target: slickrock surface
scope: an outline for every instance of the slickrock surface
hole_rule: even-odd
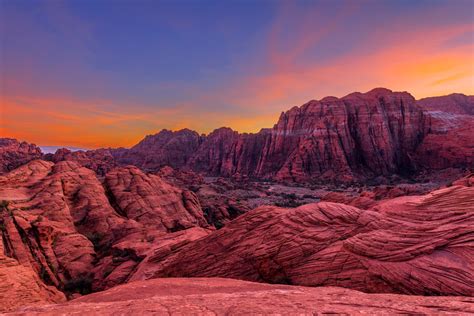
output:
[[[22,265],[16,260],[8,257],[4,255],[3,245],[0,243],[0,311],[11,311],[16,309],[21,306],[42,305],[50,303],[56,303],[65,301],[66,299],[63,293],[59,291],[54,287],[45,285],[35,272],[30,267]]]
[[[372,190],[365,190],[356,195],[351,195],[341,192],[330,192],[321,197],[321,201],[328,202],[332,202],[345,204],[357,207],[363,209],[368,209],[375,206],[382,200],[392,199],[401,196],[418,195],[429,192],[429,187],[423,186],[419,184],[401,184],[394,186],[389,186],[383,185],[376,187]]]
[[[455,93],[446,96],[430,97],[418,100],[417,102],[424,110],[431,111],[440,111],[454,114],[469,115],[474,115],[474,96],[467,96],[463,94]]]
[[[186,245],[179,250],[148,257],[141,262],[130,280],[139,280],[162,277],[226,277],[272,283],[284,283],[311,286],[339,286],[367,292],[385,292],[424,295],[455,295],[474,296],[474,290],[474,187],[456,185],[422,196],[401,197],[382,202],[367,211],[341,204],[322,202],[289,209],[268,206],[258,208],[239,217],[220,230]]]
[[[35,160],[0,177],[0,199],[3,206],[0,212],[0,227],[3,249],[2,254],[17,261],[42,279],[45,284],[54,286],[67,293],[86,293],[124,282],[135,267],[146,255],[147,250],[156,248],[155,243],[161,247],[170,239],[174,239],[174,247],[206,235],[209,227],[196,197],[193,193],[173,187],[155,175],[148,176],[135,167],[122,167],[109,172],[102,184],[94,172],[73,161],[62,161],[57,163]]]
[[[88,315],[92,314],[109,315],[141,315],[145,314],[164,315],[256,315],[276,314],[283,315],[322,314],[340,314],[361,315],[374,314],[383,315],[406,314],[435,314],[468,315],[474,313],[474,299],[463,297],[430,297],[387,294],[367,294],[352,290],[333,287],[310,288],[301,286],[273,285],[218,278],[173,278],[134,282],[116,287],[107,291],[89,295],[61,304],[22,308],[8,315],[62,315],[66,312],[70,315]]]
[[[39,159],[42,157],[42,153],[39,147],[35,145],[24,142],[20,142],[14,139],[6,138],[0,138],[0,173],[9,171],[14,169],[32,160]]]
[[[204,217],[198,200],[194,193],[187,191],[183,191],[163,181],[159,176],[153,175],[146,175],[140,169],[130,166],[116,169],[107,174],[105,183],[117,204],[121,214],[140,223],[144,223],[157,229],[167,232],[171,232],[196,226],[206,227],[208,225]]]

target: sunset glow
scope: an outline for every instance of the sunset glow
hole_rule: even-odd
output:
[[[474,5],[472,1],[340,1],[303,1],[299,2],[267,1],[248,2],[236,1],[204,1],[162,2],[142,0],[138,1],[2,1],[0,17],[1,55],[0,64],[0,136],[17,138],[41,145],[60,145],[87,148],[132,146],[147,134],[155,133],[164,128],[173,129],[189,128],[205,134],[224,125],[242,132],[254,132],[273,125],[282,110],[330,95],[341,97],[354,91],[364,92],[376,87],[409,92],[416,98],[454,93],[474,94]]]

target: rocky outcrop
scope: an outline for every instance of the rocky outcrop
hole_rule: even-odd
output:
[[[7,138],[0,138],[0,173],[7,172],[16,168],[32,160],[39,159],[42,157],[42,153],[39,147],[33,144],[30,144],[26,142],[20,142],[15,139]]]
[[[191,169],[211,175],[218,176],[231,176],[239,178],[244,177],[255,176],[258,163],[259,163],[264,145],[270,135],[270,131],[265,129],[256,134],[241,134],[229,128],[220,128],[209,134],[197,152],[192,156],[186,165]]]
[[[55,162],[67,160],[75,161],[102,176],[118,165],[134,165],[145,171],[156,172],[166,166],[183,170],[192,170],[208,176],[232,177],[243,180],[250,178],[286,182],[335,182],[339,183],[364,182],[370,179],[398,175],[411,177],[416,173],[455,168],[461,170],[474,167],[474,134],[473,97],[460,94],[416,100],[407,92],[395,92],[381,87],[365,93],[353,93],[341,98],[331,97],[311,101],[282,113],[277,123],[270,129],[264,129],[254,134],[242,134],[225,127],[217,129],[206,136],[187,129],[176,131],[163,130],[155,135],[148,135],[141,142],[129,149],[121,148],[71,152],[66,149],[59,150],[53,155],[47,155],[48,160]],[[20,152],[33,145],[5,145],[10,156],[4,154],[4,169],[9,170],[34,158],[17,158],[11,153],[15,146],[24,148]],[[16,141],[8,139],[8,144]]]
[[[459,115],[443,112],[427,112],[430,123],[429,133],[425,137],[422,143],[416,150],[413,156],[416,164],[420,170],[436,171],[449,168],[474,169],[474,115]]]
[[[57,303],[62,302],[66,300],[65,296],[53,286],[46,286],[34,270],[27,265],[23,265],[13,258],[4,255],[5,251],[3,243],[0,243],[0,312],[11,311],[26,305],[30,306]]]
[[[102,149],[83,151],[72,151],[66,148],[62,148],[57,150],[54,154],[46,155],[45,156],[46,159],[55,163],[62,161],[74,161],[80,165],[96,172],[98,175],[103,176],[109,171],[118,165],[116,162],[109,149]]]
[[[415,99],[407,93],[399,93],[384,89],[375,89],[365,94],[355,93],[340,99],[331,97],[318,101],[311,101],[301,107],[296,107],[282,114],[277,124],[271,129],[267,129],[255,134],[240,134],[227,128],[218,129],[209,135],[187,164],[192,169],[214,175],[244,177],[272,178],[280,180],[307,181],[318,179],[349,181],[365,176],[385,175],[410,172],[413,166],[410,155],[422,141],[425,131],[425,119],[422,111],[416,104]]]
[[[240,315],[249,314],[268,315],[272,314],[287,315],[331,314],[355,315],[360,314],[382,315],[403,314],[448,314],[465,315],[474,313],[474,299],[458,297],[431,297],[385,294],[367,294],[352,290],[333,287],[312,288],[297,286],[262,284],[236,280],[216,278],[175,278],[171,279],[160,279],[129,283],[104,292],[88,295],[63,304],[23,308],[10,315],[63,315],[66,310],[68,314],[94,314],[107,315],[128,314],[139,315],[148,314],[167,315],[171,314],[186,315]]]
[[[154,135],[148,135],[136,145],[128,150],[120,149],[111,151],[118,162],[124,165],[131,164],[139,167],[145,170],[157,170],[166,165],[174,168],[184,166],[189,159],[199,147],[204,138],[194,131],[188,129],[184,129],[177,131],[170,131],[165,129]]]
[[[111,196],[115,202],[116,207],[120,214],[139,223],[146,225],[165,232],[171,232],[197,226],[203,227],[207,227],[208,225],[204,217],[198,200],[196,196],[193,192],[181,190],[165,182],[158,175],[146,175],[139,169],[135,167],[129,166],[116,169],[108,173],[105,180],[105,184],[109,191]]]
[[[141,262],[130,280],[140,280],[159,277],[226,277],[272,283],[283,283],[310,286],[340,286],[367,292],[383,292],[425,295],[474,295],[474,251],[472,246],[474,218],[474,188],[456,185],[421,196],[407,196],[381,202],[369,210],[365,210],[341,204],[323,202],[290,209],[266,206],[258,208],[239,217],[222,229],[194,242],[189,243],[179,250],[148,257]]]
[[[474,96],[467,96],[463,94],[456,93],[445,96],[431,97],[421,99],[416,102],[426,111],[439,111],[453,114],[462,115],[474,115]]]
[[[5,255],[37,274],[44,284],[54,286],[68,294],[77,293],[85,294],[93,290],[104,288],[104,284],[115,284],[125,281],[128,275],[145,256],[145,249],[153,248],[154,243],[161,244],[169,232],[179,232],[186,229],[202,229],[197,233],[190,233],[181,238],[181,244],[208,233],[208,226],[196,196],[192,193],[172,186],[155,175],[148,176],[135,167],[122,167],[109,172],[102,184],[93,171],[80,165],[74,161],[62,161],[57,163],[35,160],[0,177],[0,199],[5,206],[0,213],[0,222]]]

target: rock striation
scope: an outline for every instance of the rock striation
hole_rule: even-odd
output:
[[[445,96],[433,97],[424,98],[417,101],[417,102],[424,110],[429,111],[439,111],[453,114],[462,115],[474,115],[474,96],[467,96],[463,94],[456,93]]]
[[[69,295],[76,293],[85,294],[98,289],[124,282],[132,270],[145,256],[145,252],[155,244],[163,245],[164,239],[174,238],[183,244],[190,240],[206,235],[210,228],[206,221],[198,200],[193,193],[172,186],[156,175],[147,175],[135,167],[121,167],[108,172],[103,182],[99,181],[96,173],[74,161],[62,161],[57,163],[35,160],[0,177],[0,198],[2,205],[0,213],[0,226],[3,249],[2,254],[15,261],[44,283],[44,287],[53,286]]]
[[[189,159],[199,147],[204,138],[196,132],[188,129],[183,129],[175,132],[166,129],[154,135],[148,135],[136,145],[129,149],[118,149],[110,151],[118,162],[125,165],[132,164],[146,170],[157,170],[164,166],[169,166],[174,168],[184,166]]]
[[[16,168],[32,160],[39,159],[42,157],[42,153],[39,147],[33,144],[30,144],[26,142],[20,142],[15,139],[7,138],[0,138],[0,173],[7,172]]]
[[[345,314],[355,315],[380,314],[384,315],[399,314],[447,314],[466,315],[474,313],[474,299],[458,297],[430,297],[387,294],[367,294],[352,290],[333,287],[310,288],[301,286],[273,285],[218,278],[174,278],[170,279],[157,279],[130,283],[102,292],[82,297],[63,304],[21,308],[9,315],[63,315],[65,310],[69,314],[97,314],[104,315],[131,314],[140,315],[144,314],[165,315],[175,314],[182,315],[239,315],[250,314],[267,315],[271,314],[288,315],[325,314]]]
[[[472,246],[474,218],[474,187],[459,185],[454,185],[422,196],[408,196],[382,201],[372,208],[365,210],[343,204],[324,202],[306,205],[291,209],[268,206],[258,208],[239,217],[220,230],[188,244],[176,251],[162,252],[149,256],[141,262],[130,280],[140,280],[163,277],[224,277],[271,283],[280,283],[310,286],[339,286],[367,292],[412,294],[417,295],[451,295],[474,296],[474,250]]]

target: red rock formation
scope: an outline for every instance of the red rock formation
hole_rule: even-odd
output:
[[[39,159],[42,157],[42,153],[39,147],[35,145],[24,142],[19,142],[15,139],[5,138],[0,138],[0,173],[9,171],[14,169],[32,160]]]
[[[23,306],[40,305],[65,301],[65,296],[54,287],[45,285],[35,272],[30,266],[21,264],[16,260],[5,255],[6,250],[2,242],[0,244],[0,312],[11,311]]]
[[[312,101],[283,113],[273,129],[264,129],[255,134],[240,134],[228,128],[220,128],[206,136],[200,136],[196,132],[186,129],[175,132],[164,130],[155,135],[149,135],[139,143],[130,149],[123,148],[73,152],[64,149],[51,156],[52,161],[72,160],[103,175],[117,165],[134,165],[146,171],[157,171],[164,166],[189,169],[213,176],[235,177],[239,179],[254,178],[298,182],[318,182],[325,181],[350,182],[397,174],[412,176],[415,171],[438,170],[449,168],[474,168],[474,116],[461,114],[472,114],[474,98],[458,94],[424,99],[417,101],[407,92],[393,92],[387,89],[379,88],[365,93],[353,93],[342,98],[328,97],[318,101]],[[4,160],[15,164],[3,169],[10,169],[27,161],[32,158],[20,159],[4,154]],[[4,145],[6,152],[15,152],[20,145]],[[429,110],[423,113],[422,108]]]
[[[245,214],[209,236],[187,244],[179,250],[161,254],[158,258],[151,256],[141,262],[131,280],[140,280],[159,277],[226,277],[273,283],[284,283],[311,286],[340,286],[368,292],[385,292],[426,295],[474,295],[474,250],[472,246],[474,218],[474,191],[473,187],[453,186],[422,196],[401,197],[379,203],[373,209],[363,210],[342,204],[328,203],[309,204],[293,209],[273,207],[261,207]]]
[[[62,315],[66,313],[87,315],[91,314],[110,315],[124,314],[131,315],[156,314],[199,315],[244,315],[249,314],[268,315],[272,314],[285,315],[333,314],[350,315],[383,315],[406,314],[428,315],[443,314],[467,315],[474,313],[474,299],[466,297],[433,297],[386,294],[367,294],[352,290],[333,287],[310,288],[301,286],[273,285],[218,278],[174,278],[172,279],[160,279],[129,283],[107,291],[85,296],[63,304],[22,308],[11,315]]]
[[[94,171],[98,174],[102,176],[112,169],[117,166],[117,164],[109,149],[101,149],[85,151],[75,151],[73,152],[66,148],[62,148],[57,150],[53,155],[50,155],[48,160],[52,161],[56,163],[62,161],[75,161],[80,165]]]
[[[194,170],[217,176],[272,178],[281,180],[302,181],[333,179],[341,181],[349,181],[365,176],[388,175],[394,173],[405,173],[410,171],[412,167],[410,155],[420,143],[425,133],[425,119],[422,112],[411,95],[383,89],[375,89],[365,94],[355,93],[340,99],[332,97],[310,102],[299,108],[295,107],[282,115],[273,129],[265,129],[256,134],[240,134],[228,128],[219,128],[204,138],[198,137],[197,133],[186,130],[177,132],[163,131],[156,135],[148,137],[129,151],[115,155],[123,163],[130,163],[146,169],[156,169],[166,164],[175,167],[186,166]]]
[[[354,175],[375,175],[408,172],[412,166],[410,155],[421,141],[425,130],[425,123],[422,111],[416,106],[414,98],[407,93],[399,93],[384,89],[375,89],[365,94],[355,93],[340,99],[334,98],[326,98],[320,101],[311,101],[299,108],[295,107],[281,116],[277,124],[270,130],[263,130],[257,134],[239,134],[227,128],[221,128],[210,134],[189,161],[187,165],[193,169],[213,175],[230,176],[252,176],[297,181],[308,181],[316,179],[335,179],[343,181],[351,181]]]
[[[57,163],[36,160],[0,177],[0,200],[7,204],[8,210],[0,212],[0,219],[2,238],[6,256],[16,259],[19,263],[37,273],[46,284],[55,286],[68,293],[87,293],[94,288],[99,289],[108,283],[101,281],[112,273],[108,280],[113,284],[124,281],[127,276],[121,277],[120,273],[130,273],[140,260],[144,258],[143,249],[153,248],[153,243],[159,243],[165,238],[164,233],[177,231],[189,228],[208,227],[199,203],[193,193],[171,186],[155,175],[148,176],[135,167],[118,168],[108,173],[103,185],[98,179],[95,173],[73,161],[64,161]],[[182,239],[181,243],[191,240],[198,235],[190,233],[189,237]],[[207,234],[207,230],[203,229],[201,235]],[[96,270],[103,273],[95,276]]]
[[[426,111],[440,111],[449,113],[453,114],[470,115],[474,115],[474,96],[467,96],[463,94],[455,93],[450,95],[435,97],[430,97],[418,100],[417,103]]]
[[[143,140],[129,150],[112,150],[112,153],[118,162],[125,165],[130,164],[137,166],[145,170],[157,170],[166,165],[170,166],[174,168],[184,166],[188,160],[198,148],[203,139],[199,134],[188,129],[183,129],[175,132],[167,130],[161,130],[158,134],[146,136]]]
[[[443,112],[429,112],[430,127],[429,132],[425,137],[422,144],[419,146],[413,156],[418,168],[431,171],[449,168],[467,168],[474,169],[474,116],[470,115],[459,115]]]
[[[417,184],[401,184],[396,186],[387,186],[383,185],[374,188],[370,191],[363,191],[357,195],[338,192],[330,192],[321,197],[321,201],[340,203],[349,205],[364,209],[368,209],[375,206],[377,204],[382,200],[392,199],[401,196],[418,195],[430,191]]]
[[[255,175],[256,168],[261,156],[263,147],[269,135],[269,130],[265,129],[256,134],[241,134],[229,128],[220,128],[209,134],[206,139],[195,154],[191,157],[187,164],[191,169],[215,176],[227,176],[242,177]]]
[[[106,186],[112,195],[120,214],[139,223],[142,223],[147,226],[153,226],[155,229],[167,232],[171,232],[196,226],[207,227],[208,225],[204,217],[198,200],[194,193],[176,188],[165,182],[159,177],[155,175],[147,175],[135,167],[130,166],[122,168],[116,169],[107,174],[105,181]]]
[[[407,172],[411,168],[409,155],[421,141],[424,134],[424,117],[422,111],[416,106],[414,98],[406,92],[392,92],[386,89],[375,89],[365,94],[354,93],[340,99],[330,97],[317,101],[311,101],[299,108],[296,107],[281,115],[272,132],[272,138],[267,142],[258,170],[258,174],[275,174],[277,179],[310,180],[317,177],[342,180],[350,180],[355,175],[376,175]]]

